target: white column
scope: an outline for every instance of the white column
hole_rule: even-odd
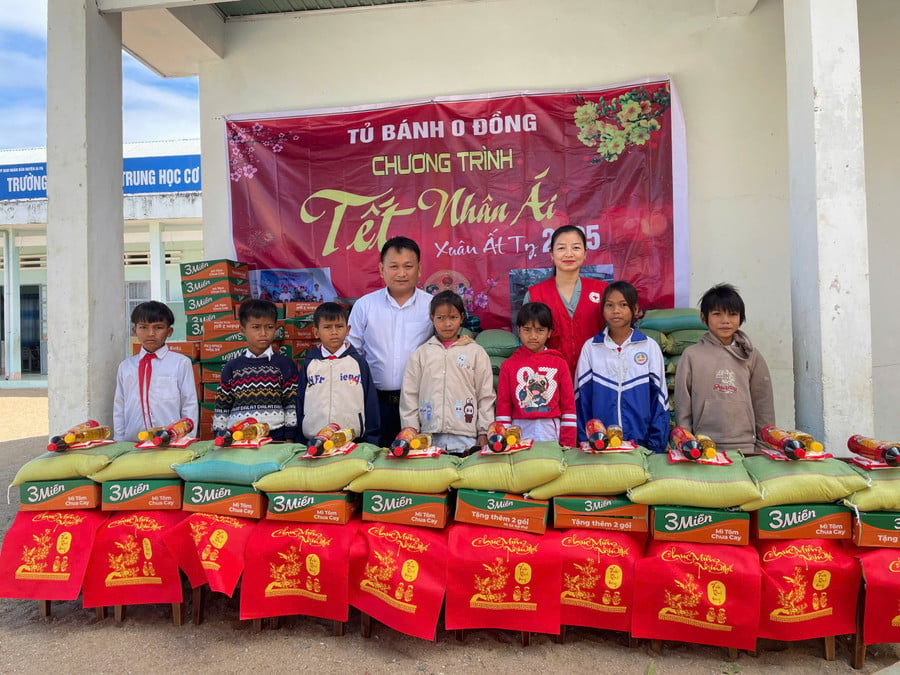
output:
[[[847,455],[846,440],[852,433],[871,433],[874,428],[870,302],[869,297],[865,173],[857,11],[855,0],[785,0],[784,8],[790,183],[791,244],[791,292],[796,418],[798,427],[824,439],[828,451]]]
[[[149,225],[149,237],[150,239],[149,250],[150,283],[151,299],[166,303],[165,284],[166,280],[165,257],[165,251],[162,236],[163,224],[159,222],[151,222]]]
[[[47,88],[48,258],[48,380],[50,429],[62,429],[90,417],[111,424],[116,368],[125,353],[123,244],[121,14],[100,15],[95,2],[73,2],[69,0],[48,0]]]
[[[5,352],[4,356],[5,376],[7,380],[20,380],[22,359],[21,344],[20,268],[18,249],[15,243],[15,230],[3,230],[4,261],[4,334]]]

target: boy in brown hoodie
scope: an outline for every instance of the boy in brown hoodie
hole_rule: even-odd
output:
[[[763,357],[753,346],[748,336],[739,329],[746,319],[744,302],[733,285],[720,284],[706,291],[700,302],[701,320],[710,329],[698,343],[687,348],[679,360],[676,371],[675,396],[676,424],[711,437],[721,450],[740,449],[750,451],[761,444],[759,434],[762,428],[775,423],[773,391],[768,367]]]

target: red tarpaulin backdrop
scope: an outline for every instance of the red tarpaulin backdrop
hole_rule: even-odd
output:
[[[447,531],[383,523],[362,522],[352,546],[349,585],[351,604],[389,627],[409,635],[429,640],[434,640],[439,615],[447,585]]]
[[[104,607],[121,605],[183,602],[183,591],[177,562],[163,543],[163,535],[187,516],[186,512],[161,510],[114,513],[97,533],[84,581],[83,592],[83,607]]]
[[[861,573],[858,563],[836,540],[796,540],[760,541],[757,545],[762,570],[762,602],[760,616],[759,636],[779,640],[798,640],[835,635],[855,633],[856,606]]]
[[[643,556],[645,535],[639,534],[571,529],[563,532],[561,544],[562,562],[562,581],[560,621],[562,625],[575,625],[630,632],[631,626],[634,585],[634,563]]]
[[[583,273],[601,278],[624,278],[636,284],[644,307],[669,307],[687,300],[686,220],[681,214],[683,176],[673,178],[673,147],[683,147],[681,119],[667,79],[605,89],[564,92],[503,94],[331,111],[309,111],[262,118],[232,117],[227,120],[233,242],[238,259],[272,272],[260,272],[259,292],[271,300],[330,300],[335,296],[353,298],[383,286],[377,270],[379,248],[392,236],[405,235],[417,240],[422,250],[422,287],[432,293],[447,288],[459,292],[485,328],[509,326],[511,309],[530,285],[546,277],[550,233],[561,224],[578,225],[587,235],[588,252]]]
[[[211,590],[231,596],[244,569],[245,547],[256,524],[253,520],[206,513],[194,513],[164,534],[164,542],[188,577],[193,588],[208,583]]]
[[[670,640],[744,649],[755,649],[759,621],[761,572],[756,549],[751,546],[734,546],[707,544],[651,542],[644,558],[636,562],[632,636],[640,638]]]
[[[357,521],[342,525],[322,525],[263,520],[256,526],[247,545],[245,569],[241,586],[240,619],[251,619],[301,614],[346,622],[348,615],[348,585],[350,549],[357,527]]]
[[[551,529],[541,536],[522,532],[510,532],[493,528],[455,523],[450,529],[449,543],[450,553],[448,576],[452,581],[448,584],[445,616],[447,629],[496,628],[556,634],[560,629],[561,547],[561,533]]]
[[[75,600],[79,595],[97,530],[107,519],[108,513],[97,510],[76,510],[72,511],[46,511],[40,512],[20,511],[5,536],[0,554],[0,597],[9,598],[55,600]]]

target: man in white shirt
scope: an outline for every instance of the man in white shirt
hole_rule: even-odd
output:
[[[363,354],[369,366],[378,395],[381,418],[381,446],[388,447],[400,429],[399,404],[401,387],[407,362],[412,352],[427,340],[433,332],[429,309],[432,296],[416,287],[421,273],[420,249],[414,241],[406,237],[393,237],[381,249],[380,273],[385,283],[385,288],[366,294],[354,304],[349,320],[350,326],[349,339],[352,345]]]

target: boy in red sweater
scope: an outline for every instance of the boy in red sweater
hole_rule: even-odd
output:
[[[541,301],[522,305],[516,320],[519,339],[523,344],[500,366],[495,420],[520,426],[523,438],[531,438],[537,441],[558,441],[562,447],[576,447],[576,413],[573,380],[568,367],[561,353],[545,346],[553,328],[551,309]]]

